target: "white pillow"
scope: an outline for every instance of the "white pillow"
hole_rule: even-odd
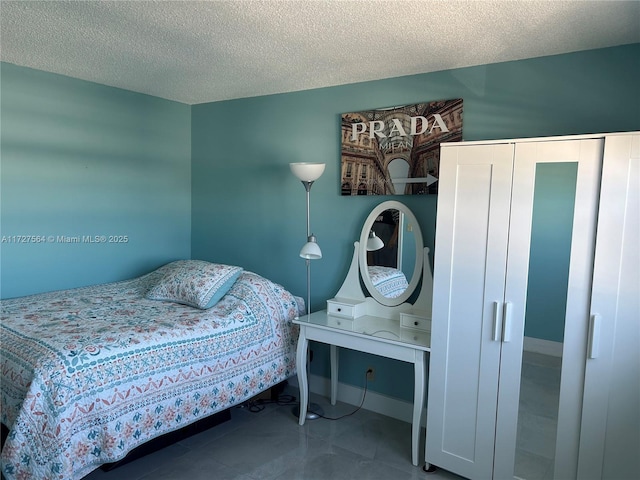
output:
[[[230,289],[243,271],[241,267],[212,263],[200,260],[178,260],[161,267],[166,272],[160,280],[147,294],[147,299],[171,301],[202,309],[208,309],[215,305]]]

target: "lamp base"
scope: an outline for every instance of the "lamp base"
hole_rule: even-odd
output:
[[[320,418],[320,416],[324,415],[324,411],[319,405],[314,403],[310,403],[307,409],[306,420],[314,420]],[[300,414],[300,405],[296,405],[292,410],[293,415],[299,418]]]

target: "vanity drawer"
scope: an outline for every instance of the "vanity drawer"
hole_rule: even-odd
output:
[[[327,315],[327,326],[348,330],[353,330],[353,326],[354,320],[351,318],[345,318]]]
[[[431,320],[421,316],[413,314],[405,313],[400,313],[400,322],[402,327],[426,331],[431,331]]]
[[[365,314],[365,304],[361,302],[355,303],[346,302],[334,300],[327,300],[327,310],[329,315],[340,316],[350,318],[357,318]]]
[[[421,330],[409,329],[400,328],[400,339],[403,341],[415,344],[430,346],[430,333]]]

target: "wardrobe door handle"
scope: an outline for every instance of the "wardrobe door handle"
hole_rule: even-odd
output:
[[[601,326],[601,318],[599,314],[593,314],[590,319],[589,331],[588,352],[588,359],[594,359],[598,357],[599,353],[600,330]]]
[[[496,342],[500,341],[500,333],[499,328],[500,322],[499,318],[500,306],[500,302],[493,302],[493,320],[492,339]]]
[[[503,319],[502,338],[503,342],[510,342],[511,336],[511,309],[512,305],[511,302],[505,302],[503,306]]]

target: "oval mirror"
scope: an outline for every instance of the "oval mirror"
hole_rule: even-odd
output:
[[[359,241],[359,264],[362,280],[370,295],[381,304],[387,306],[397,306],[405,302],[412,295],[420,280],[423,264],[423,243],[421,231],[416,218],[407,206],[397,201],[386,201],[375,207],[365,221]]]

